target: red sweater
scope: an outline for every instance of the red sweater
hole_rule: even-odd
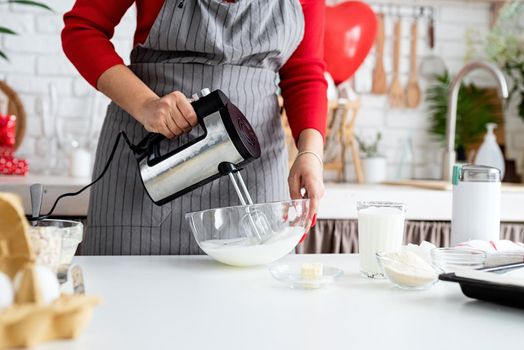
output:
[[[137,26],[134,37],[134,46],[144,42],[165,0],[76,0],[73,9],[64,16],[65,27],[62,32],[62,41],[64,52],[85,79],[95,87],[101,74],[114,65],[123,64],[122,58],[118,56],[110,40],[114,33],[114,29],[130,6],[135,2],[137,7]],[[303,129],[316,128],[324,136],[326,125],[327,103],[326,90],[327,84],[324,78],[325,64],[323,57],[324,15],[324,0],[300,0],[305,20],[305,30],[304,39],[288,61],[279,72],[281,81],[280,85],[286,111],[295,140]]]

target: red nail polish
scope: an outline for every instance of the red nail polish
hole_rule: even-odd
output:
[[[312,220],[311,227],[314,227],[316,223],[317,215],[318,214],[314,214]]]
[[[306,239],[307,235],[307,233],[304,233],[301,239],[298,244],[300,244]]]

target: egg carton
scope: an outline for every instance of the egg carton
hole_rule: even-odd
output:
[[[0,271],[4,273],[12,280],[17,273],[21,273],[21,282],[16,293],[16,299],[14,304],[0,312],[0,349],[16,347],[30,347],[48,340],[71,339],[78,337],[91,318],[95,306],[101,302],[97,297],[80,294],[62,294],[55,300],[48,304],[44,303],[35,269],[35,255],[30,246],[28,235],[28,225],[20,201],[16,196],[0,192]]]
[[[8,193],[0,193],[0,271],[4,272],[12,279],[18,270],[25,264],[35,260],[35,256],[31,248],[28,233],[28,225],[20,200],[16,195]]]
[[[59,299],[48,305],[44,305],[32,303],[15,304],[3,311],[0,318],[0,349],[15,347],[30,347],[46,341],[64,339],[73,339],[79,336],[90,320],[95,306],[101,301],[97,298],[92,296],[82,295],[74,295],[62,294]]]

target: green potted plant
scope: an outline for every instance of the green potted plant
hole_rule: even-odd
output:
[[[457,112],[455,148],[458,155],[458,160],[465,161],[467,158],[467,153],[477,144],[481,141],[486,129],[487,123],[498,123],[500,120],[500,112],[499,108],[495,103],[492,92],[488,90],[478,88],[474,83],[469,84],[462,84],[459,93]],[[447,72],[442,75],[436,76],[435,82],[427,88],[426,94],[426,100],[431,120],[430,132],[443,142],[445,142],[448,105],[448,94],[451,77]]]
[[[387,165],[387,159],[380,153],[379,148],[382,136],[380,132],[378,132],[373,140],[370,141],[362,139],[361,137],[355,136],[358,143],[361,155],[362,164],[362,168],[364,176],[364,182],[369,184],[374,183],[380,183],[386,181]]]
[[[13,4],[25,6],[30,6],[42,8],[52,12],[52,10],[50,7],[43,3],[37,1],[27,0],[0,0],[0,7],[6,5]],[[9,35],[17,35],[18,33],[7,27],[0,25],[0,34]],[[0,48],[0,57],[8,61],[8,56]]]
[[[507,2],[500,10],[496,23],[487,35],[484,42],[484,50],[488,57],[502,68],[510,80],[512,84],[509,96],[510,100],[517,100],[518,115],[524,122],[524,40],[522,19],[524,15],[524,2],[521,0],[513,0]],[[511,105],[508,102],[507,106]]]

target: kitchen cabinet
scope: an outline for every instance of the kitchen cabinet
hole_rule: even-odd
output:
[[[245,269],[228,267],[214,262],[204,256],[140,257],[78,257],[74,259],[84,270],[87,292],[103,297],[104,303],[95,309],[94,316],[85,333],[75,342],[68,341],[51,343],[38,348],[43,350],[108,349],[301,349],[479,349],[507,348],[520,343],[524,318],[524,311],[472,300],[463,296],[458,285],[441,281],[428,291],[404,291],[383,280],[369,280],[358,275],[358,255],[295,255],[284,258],[298,262],[321,262],[341,268],[346,272],[338,284],[319,290],[292,290],[272,279],[266,267]]]

